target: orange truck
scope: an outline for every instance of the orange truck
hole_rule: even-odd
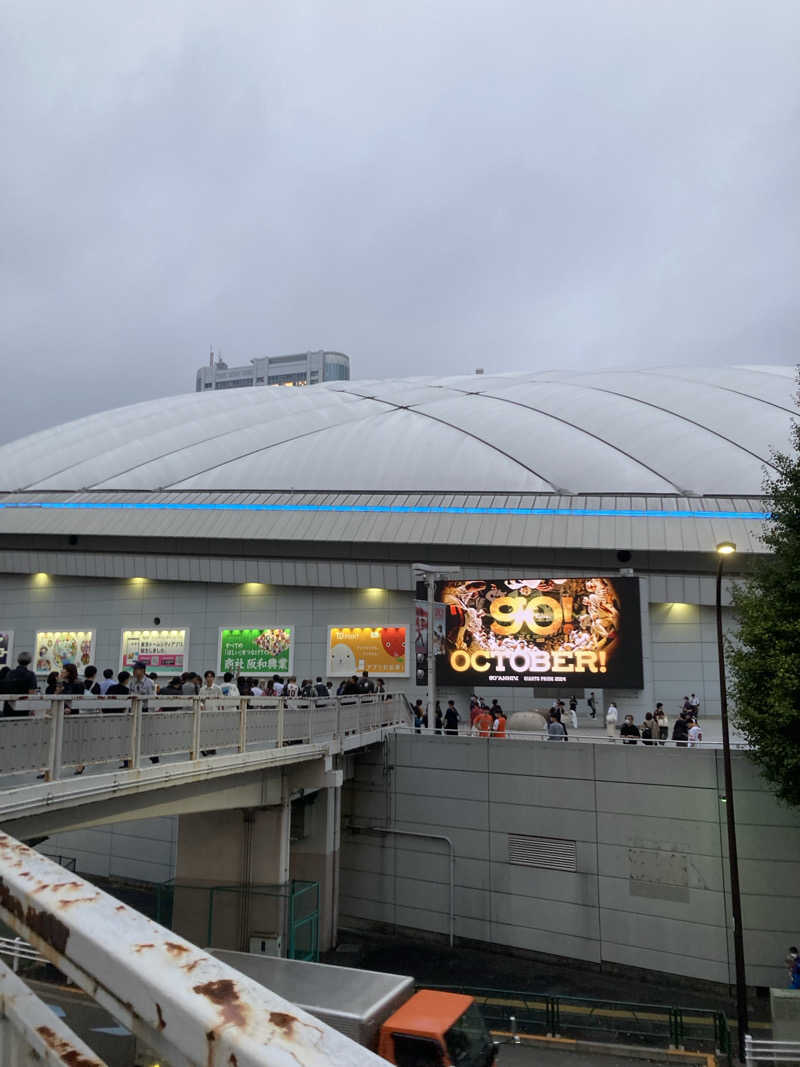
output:
[[[473,997],[434,990],[414,990],[414,980],[409,977],[233,951],[213,950],[213,955],[379,1055],[397,1067],[490,1067],[496,1058],[497,1046],[492,1042],[479,1008]]]

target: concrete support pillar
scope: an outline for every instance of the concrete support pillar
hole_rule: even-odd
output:
[[[304,812],[301,835],[292,845],[291,872],[293,879],[304,881],[315,881],[319,883],[319,947],[322,952],[335,946],[338,914],[341,804],[341,786],[333,786],[319,789],[309,797],[303,798]]]
[[[173,922],[175,931],[202,946],[248,951],[251,936],[280,939],[282,954],[287,950],[287,904],[289,875],[291,807],[285,780],[281,783],[280,802],[265,807],[183,815],[179,819]]]

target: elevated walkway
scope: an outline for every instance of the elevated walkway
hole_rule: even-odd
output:
[[[404,695],[387,694],[336,698],[228,698],[209,702],[184,697],[128,698],[22,698],[15,701],[15,717],[0,718],[0,824],[26,838],[81,826],[161,815],[258,806],[276,802],[269,795],[270,774],[301,764],[316,778],[335,772],[339,757],[382,739],[385,731],[410,722],[410,710]]]

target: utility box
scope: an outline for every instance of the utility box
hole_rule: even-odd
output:
[[[772,1026],[772,1036],[775,1041],[783,1041],[800,1042],[800,989],[796,990],[788,988],[770,988],[770,995]]]
[[[263,934],[254,934],[249,937],[249,953],[273,957],[282,957],[282,938],[279,934],[273,933],[267,933]]]

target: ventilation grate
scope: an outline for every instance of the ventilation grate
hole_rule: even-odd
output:
[[[510,863],[525,866],[570,871],[577,871],[577,853],[576,842],[569,840],[517,834],[508,834],[508,858]]]

